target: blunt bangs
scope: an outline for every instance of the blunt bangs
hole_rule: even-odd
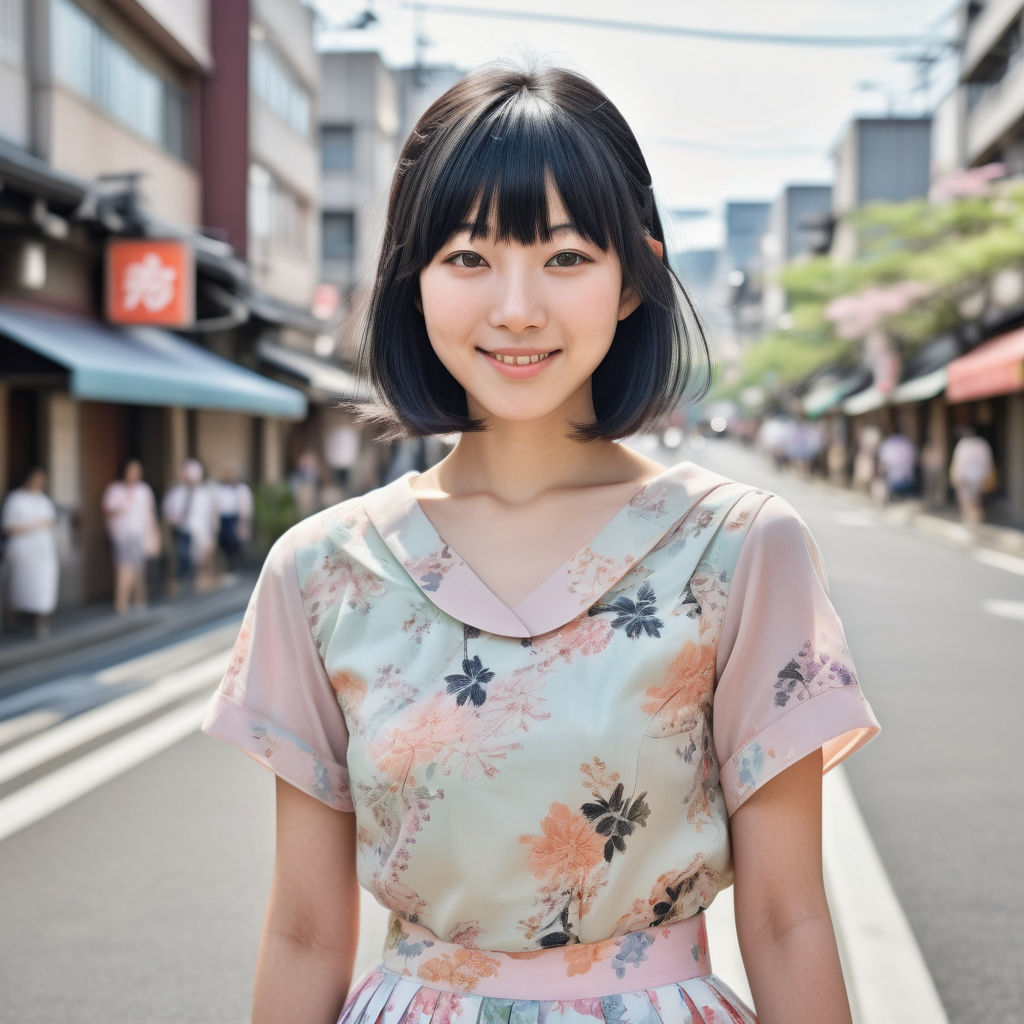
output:
[[[486,423],[469,417],[465,392],[433,352],[417,302],[419,274],[453,236],[470,223],[472,237],[493,237],[496,242],[528,245],[551,240],[548,186],[556,190],[574,231],[603,250],[617,253],[624,278],[641,296],[640,306],[619,324],[608,353],[591,378],[596,421],[572,426],[576,440],[616,439],[648,429],[677,406],[692,376],[693,350],[702,348],[707,374],[700,396],[710,385],[710,353],[699,315],[665,257],[654,256],[645,235],[665,243],[647,166],[631,129],[608,98],[584,77],[562,69],[527,71],[491,66],[468,75],[439,98],[422,116],[403,148],[392,185],[378,268],[364,326],[360,362],[380,401],[357,412],[361,419],[385,425],[385,437],[422,436],[486,429]]]
[[[513,93],[470,125],[433,185],[434,202],[423,211],[408,259],[417,271],[423,268],[464,224],[473,223],[472,237],[485,236],[493,229],[495,242],[529,245],[550,240],[552,227],[548,207],[548,183],[553,183],[574,230],[603,250],[620,248],[630,214],[614,201],[625,186],[614,178],[614,170],[577,120],[568,117],[556,106],[525,91]],[[632,229],[642,231],[642,225],[633,224]]]

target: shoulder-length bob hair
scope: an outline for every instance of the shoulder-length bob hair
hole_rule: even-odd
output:
[[[360,362],[380,401],[361,413],[361,418],[387,423],[390,437],[420,436],[486,429],[483,420],[469,418],[465,392],[433,352],[417,302],[419,274],[457,230],[473,216],[473,236],[487,235],[489,223],[499,241],[529,244],[550,239],[546,183],[551,179],[575,230],[604,251],[615,250],[623,270],[623,284],[631,284],[642,298],[638,308],[618,324],[610,349],[591,377],[596,421],[572,425],[575,440],[616,439],[647,430],[675,407],[687,389],[696,356],[708,370],[700,396],[710,383],[710,355],[706,335],[690,298],[664,257],[654,255],[646,236],[665,242],[649,171],[634,134],[618,110],[594,84],[578,74],[559,68],[530,71],[490,65],[471,73],[436,100],[422,116],[401,151],[391,190],[379,262],[363,331]]]

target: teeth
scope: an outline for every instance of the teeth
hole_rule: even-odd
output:
[[[495,353],[491,353],[492,357],[501,362],[511,365],[523,365],[540,361],[548,357],[551,353],[545,353],[540,355],[524,356],[512,356]]]

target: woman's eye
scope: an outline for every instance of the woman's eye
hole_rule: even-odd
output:
[[[578,253],[568,251],[559,253],[551,259],[547,265],[559,267],[573,267],[581,265],[587,258]]]
[[[478,254],[470,252],[464,252],[455,254],[447,261],[455,266],[471,268],[475,268],[483,265],[483,258]]]

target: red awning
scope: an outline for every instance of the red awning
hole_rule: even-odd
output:
[[[953,361],[948,364],[948,384],[946,396],[948,402],[960,402],[1016,392],[1024,389],[1024,328],[1020,328],[984,343],[973,351]]]

